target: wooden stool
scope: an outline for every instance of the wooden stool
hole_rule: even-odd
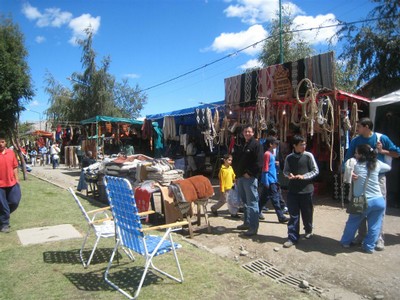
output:
[[[96,199],[100,198],[99,197],[99,192],[98,187],[97,180],[91,179],[90,180],[86,179],[87,186],[88,186],[86,190],[86,196],[91,196]]]
[[[208,202],[208,198],[204,199],[199,199],[193,202],[192,203],[196,205],[196,214],[195,212],[196,219],[196,223],[194,223],[198,226],[201,226],[201,218],[203,217],[207,226],[207,229],[208,233],[211,233],[211,227],[208,216],[207,207]],[[193,226],[192,217],[190,211],[191,203],[187,202],[188,203],[179,203],[178,207],[181,212],[183,216],[188,222],[188,226],[189,234],[190,238],[193,238]]]

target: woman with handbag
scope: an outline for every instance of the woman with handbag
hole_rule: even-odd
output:
[[[358,228],[363,218],[367,218],[368,228],[368,232],[362,244],[363,251],[367,253],[373,253],[380,231],[386,204],[379,186],[378,174],[390,171],[391,167],[377,159],[377,154],[371,146],[367,144],[362,144],[357,146],[355,153],[355,157],[357,161],[352,172],[353,186],[353,197],[349,205],[351,205],[353,200],[358,201],[365,199],[365,210],[360,212],[351,211],[348,219],[340,242],[344,248],[348,248],[352,243]]]

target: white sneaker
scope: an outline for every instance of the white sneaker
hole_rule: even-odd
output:
[[[291,240],[287,240],[283,245],[284,248],[289,248],[293,246],[294,244]]]
[[[383,241],[380,237],[380,240],[379,238],[375,247],[375,250],[378,251],[383,251],[385,247],[384,244],[384,239]]]

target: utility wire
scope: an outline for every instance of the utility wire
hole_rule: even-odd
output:
[[[228,58],[235,56],[249,48],[254,47],[261,43],[265,42],[267,40],[276,36],[275,34],[263,39],[243,48],[204,65],[194,69],[172,78],[159,83],[149,87],[141,90],[141,92],[144,92],[166,84],[193,73],[210,66]],[[292,33],[296,33],[300,32],[307,31],[319,30],[329,28],[343,26],[347,26],[356,24],[376,21],[384,19],[383,17],[379,18],[375,18],[362,20],[358,21],[348,22],[339,22],[339,24],[335,24],[301,29],[286,31],[282,32],[283,34]],[[386,17],[387,19],[391,19],[393,17]]]

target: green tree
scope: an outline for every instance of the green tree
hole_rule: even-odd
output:
[[[65,87],[57,81],[51,73],[47,72],[45,76],[45,81],[47,85],[45,89],[46,93],[50,96],[48,101],[50,105],[48,109],[45,112],[49,120],[53,120],[55,124],[56,122],[62,121],[75,120],[75,115],[77,112],[77,107],[74,105],[72,97],[72,91]]]
[[[357,78],[357,85],[361,85],[373,79],[376,85],[380,87],[387,92],[400,88],[400,37],[399,33],[400,23],[400,2],[397,0],[371,0],[378,5],[368,14],[366,22],[360,27],[355,24],[346,24],[338,31],[337,36],[340,41],[345,41],[344,51],[340,54],[339,59],[347,62],[347,70],[351,70],[358,69]]]
[[[75,118],[77,120],[81,120],[93,117],[97,115],[113,115],[117,113],[113,99],[113,90],[115,82],[115,77],[108,73],[110,64],[110,57],[103,58],[100,66],[96,66],[96,54],[93,48],[93,34],[90,28],[86,29],[87,38],[83,40],[79,40],[78,43],[82,48],[83,51],[81,61],[83,69],[83,73],[75,72],[72,74],[71,79],[74,82],[73,87],[73,102],[76,111]]]
[[[109,69],[111,61],[110,56],[103,58],[99,67],[96,63],[96,54],[93,48],[93,34],[89,27],[86,31],[87,35],[86,39],[77,41],[82,48],[82,55],[81,60],[83,72],[74,72],[70,78],[73,84],[72,91],[65,87],[55,80],[52,75],[48,73],[46,77],[47,86],[46,91],[50,96],[49,101],[50,106],[46,113],[52,121],[79,121],[99,115],[103,115],[132,118],[138,117],[144,105],[147,101],[147,95],[141,92],[137,84],[135,88],[130,87],[126,79],[120,83],[116,82],[115,77],[109,73]]]
[[[6,18],[0,14],[0,105],[1,109],[0,124],[0,128],[5,130],[17,152],[23,165],[23,170],[25,170],[25,161],[23,160],[18,141],[18,126],[20,113],[25,109],[24,105],[33,99],[34,93],[31,80],[29,67],[26,58],[28,53],[24,45],[24,37],[17,25],[13,23],[12,18]]]
[[[123,79],[121,83],[117,83],[114,90],[114,95],[117,106],[122,113],[123,117],[132,118],[136,118],[140,116],[140,112],[143,108],[143,107],[147,102],[147,96],[145,93],[141,92],[138,85],[133,88],[129,86],[127,79]]]
[[[310,44],[303,40],[296,39],[294,33],[292,32],[293,18],[290,14],[282,14],[282,45],[284,62],[294,61],[313,55],[314,51]],[[270,24],[267,29],[270,36],[265,42],[261,53],[259,59],[262,63],[264,67],[280,63],[280,55],[279,51],[280,47],[280,43],[279,39],[280,33],[279,19],[275,18]]]
[[[340,60],[336,60],[335,63],[335,85],[336,89],[337,89],[352,93],[356,93],[357,91],[357,74],[358,70],[357,67],[353,68],[354,69],[349,68],[346,62]]]

